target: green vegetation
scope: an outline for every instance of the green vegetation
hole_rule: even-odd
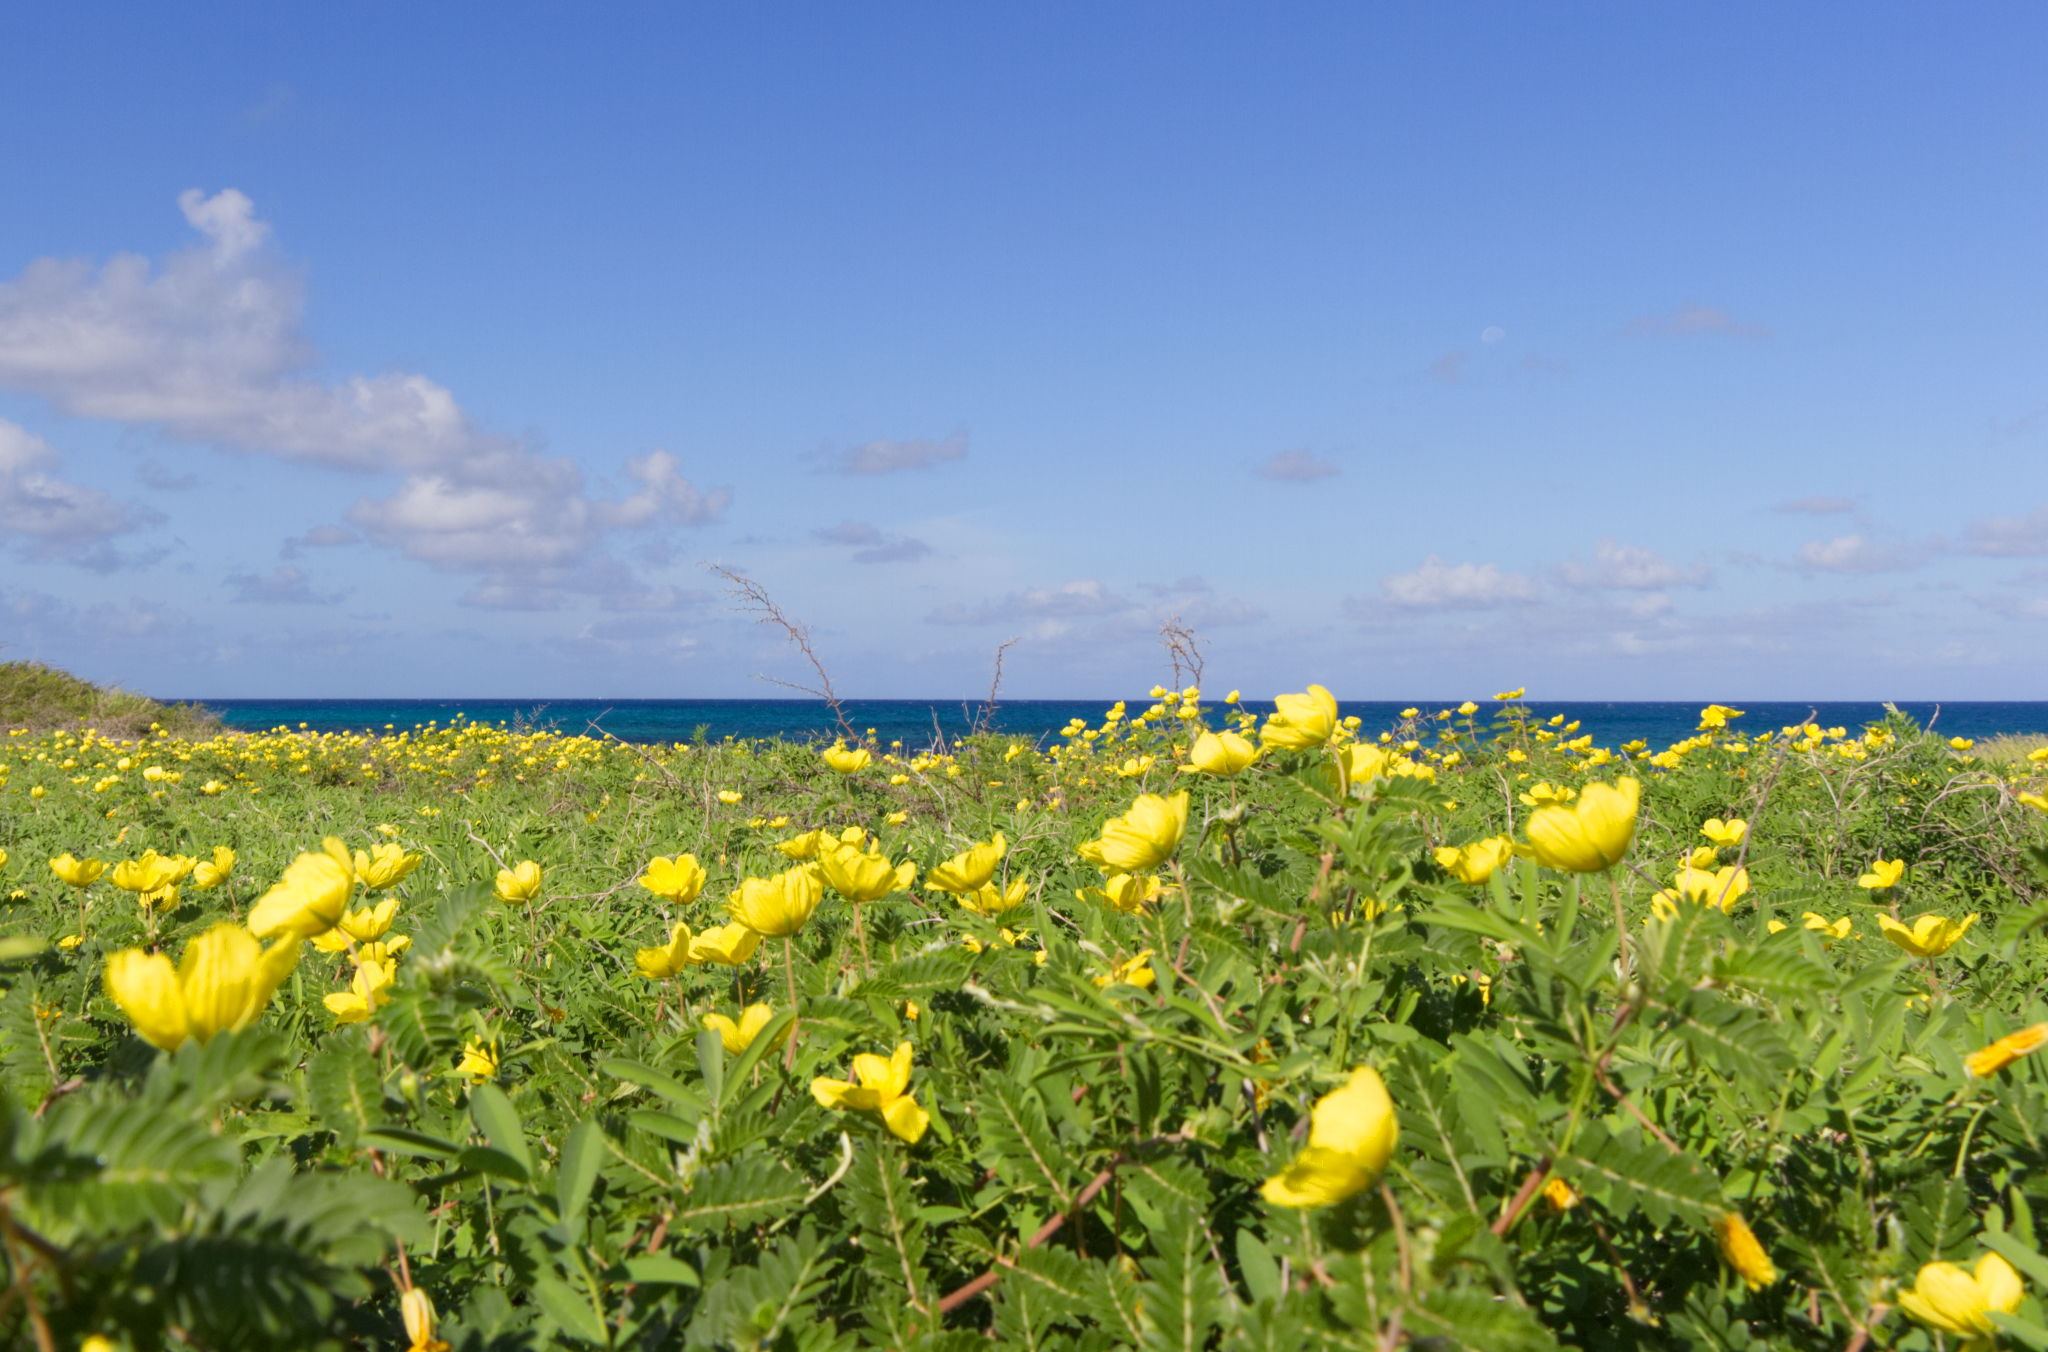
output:
[[[169,705],[126,691],[101,687],[35,661],[0,662],[0,728],[22,728],[36,732],[62,727],[93,728],[111,737],[137,738],[157,726],[179,736],[201,736],[218,727],[218,720],[203,707],[181,704]]]

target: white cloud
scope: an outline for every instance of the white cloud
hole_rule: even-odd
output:
[[[230,574],[225,580],[232,601],[237,604],[282,605],[332,605],[341,599],[340,593],[322,593],[314,591],[309,580],[302,570],[290,564],[280,564],[264,575],[245,572]]]
[[[963,459],[968,455],[968,439],[965,433],[955,433],[943,439],[876,440],[835,452],[824,453],[813,457],[821,471],[860,476],[873,476],[932,468],[940,464]]]
[[[0,420],[0,538],[13,536],[29,559],[57,560],[105,571],[135,562],[114,549],[109,542],[149,520],[151,516],[100,491],[65,479],[53,472],[57,465],[57,454],[46,442],[10,421]]]
[[[1704,585],[1710,575],[1704,566],[1682,567],[1667,560],[1651,549],[1607,539],[1599,542],[1590,561],[1571,560],[1560,566],[1558,575],[1567,586],[1584,590],[1660,591],[1672,587]]]
[[[1783,514],[1822,515],[1834,515],[1847,514],[1856,510],[1857,504],[1856,499],[1840,496],[1815,495],[1781,502],[1772,509]]]
[[[1311,482],[1338,476],[1342,469],[1335,461],[1301,450],[1290,450],[1277,453],[1256,467],[1255,472],[1259,477],[1280,482]]]
[[[1805,571],[1857,574],[1907,570],[1925,562],[1931,551],[1931,546],[1920,542],[1874,540],[1860,533],[1852,533],[1824,540],[1810,541],[1802,545],[1797,556],[1797,565]]]
[[[940,608],[928,617],[934,623],[953,625],[977,625],[1026,620],[1066,619],[1104,616],[1131,609],[1131,603],[1095,579],[1080,579],[1049,587],[1030,588],[990,601],[974,604],[956,604]]]
[[[852,548],[851,561],[861,564],[879,564],[913,561],[931,554],[931,546],[921,539],[905,536],[891,536],[869,522],[845,521],[833,526],[813,530],[812,535],[818,542]]]
[[[618,501],[592,498],[577,464],[477,428],[449,390],[423,375],[398,372],[326,380],[310,372],[316,354],[302,333],[303,289],[271,248],[269,230],[245,195],[230,188],[209,197],[194,190],[180,196],[180,208],[203,241],[153,264],[137,255],[119,255],[96,267],[84,261],[41,259],[0,287],[0,386],[35,393],[67,413],[157,428],[181,440],[354,471],[403,476],[392,496],[358,503],[349,515],[373,539],[437,567],[508,572],[596,556],[608,531],[697,525],[716,518],[730,501],[725,490],[701,491],[683,477],[674,455],[657,450],[624,465],[634,490]]]
[[[1963,545],[1969,552],[1992,557],[2048,557],[2048,503],[2024,515],[1986,518],[1972,523],[1966,528]]]
[[[1497,607],[1533,600],[1537,590],[1531,578],[1503,570],[1491,563],[1446,564],[1437,555],[1430,555],[1417,569],[1381,578],[1381,592],[1390,603],[1405,608],[1479,609]]]

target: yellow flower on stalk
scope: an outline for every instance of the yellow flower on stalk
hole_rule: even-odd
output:
[[[728,912],[736,922],[759,935],[773,937],[788,937],[799,931],[808,920],[822,899],[823,881],[815,865],[802,865],[787,869],[768,878],[746,877],[728,901]]]
[[[1759,1290],[1776,1282],[1780,1275],[1771,1259],[1745,1220],[1739,1213],[1727,1212],[1715,1220],[1713,1227],[1720,1255],[1751,1291]]]
[[[1129,985],[1139,989],[1148,989],[1156,983],[1156,973],[1149,963],[1155,951],[1148,948],[1117,964],[1109,972],[1094,979],[1096,986],[1104,989],[1118,985]]]
[[[1553,1173],[1546,1181],[1541,1193],[1555,1212],[1561,1213],[1579,1206],[1581,1202],[1581,1196],[1565,1179]]]
[[[159,893],[175,885],[191,874],[197,863],[196,859],[185,856],[165,856],[150,848],[137,858],[122,861],[115,865],[110,879],[116,888],[138,894]]]
[[[500,1066],[499,1054],[495,1043],[487,1044],[480,1038],[473,1038],[466,1046],[455,1068],[456,1073],[469,1079],[473,1085],[496,1079]]]
[[[398,897],[388,897],[376,903],[345,912],[336,920],[335,929],[358,943],[366,943],[382,938],[394,922],[400,902]]]
[[[1205,732],[1198,736],[1190,748],[1187,764],[1181,767],[1181,773],[1195,773],[1224,778],[1235,776],[1252,764],[1260,750],[1248,739],[1234,732]]]
[[[1551,805],[1537,808],[1527,819],[1526,831],[1531,851],[1539,862],[1549,867],[1572,872],[1599,872],[1618,864],[1626,854],[1634,834],[1640,802],[1640,783],[1633,777],[1622,777],[1613,784],[1590,783],[1571,806]]]
[[[1718,846],[1733,847],[1741,845],[1748,833],[1748,822],[1739,818],[1727,819],[1710,818],[1702,825],[1701,834]]]
[[[929,1116],[908,1091],[912,1068],[912,1046],[906,1041],[899,1044],[890,1058],[866,1052],[853,1057],[853,1083],[825,1077],[814,1078],[810,1086],[814,1100],[827,1109],[878,1112],[891,1134],[914,1145],[928,1129]]]
[[[1700,730],[1724,729],[1730,720],[1744,716],[1744,712],[1721,704],[1711,704],[1701,711],[1699,724]]]
[[[1143,872],[1157,868],[1171,858],[1185,830],[1189,796],[1185,790],[1170,796],[1141,794],[1124,814],[1106,820],[1097,839],[1078,846],[1081,857],[1099,866],[1123,872]]]
[[[405,1291],[401,1299],[401,1319],[409,1341],[405,1352],[450,1352],[451,1344],[436,1336],[437,1313],[427,1291],[414,1287]]]
[[[351,870],[328,854],[307,852],[300,854],[286,870],[281,880],[259,898],[248,915],[249,928],[259,939],[285,933],[308,939],[334,926],[353,894],[354,880]]]
[[[369,851],[355,850],[351,857],[352,871],[368,890],[382,890],[396,885],[417,869],[423,859],[422,853],[407,850],[392,841],[377,843]]]
[[[1321,1097],[1312,1108],[1306,1148],[1280,1173],[1267,1178],[1261,1189],[1262,1196],[1273,1205],[1295,1208],[1323,1207],[1340,1202],[1372,1186],[1388,1164],[1399,1138],[1399,1119],[1385,1084],[1375,1068],[1362,1065],[1354,1069],[1344,1086]]]
[[[816,863],[816,869],[834,890],[853,902],[872,902],[908,888],[916,877],[916,865],[908,860],[893,865],[875,848],[865,851],[851,845],[841,844],[834,847],[821,848]]]
[[[692,964],[708,963],[737,967],[747,962],[759,947],[762,935],[734,922],[701,931],[690,942],[688,957]]]
[[[637,949],[635,957],[636,969],[640,975],[651,980],[664,980],[672,978],[693,962],[691,951],[694,937],[690,926],[682,922],[676,922],[671,929],[669,941],[664,945]]]
[[[1161,880],[1151,874],[1108,873],[1099,887],[1076,890],[1076,898],[1083,901],[1096,901],[1127,914],[1140,914],[1148,904],[1157,900],[1164,890]]]
[[[1323,746],[1334,734],[1338,720],[1337,702],[1331,692],[1321,684],[1311,684],[1305,692],[1276,696],[1276,712],[1267,719],[1259,734],[1263,746],[1290,749],[1308,749]]]
[[[1750,880],[1746,869],[1727,865],[1712,871],[1687,865],[1676,871],[1673,888],[1662,890],[1653,900],[1653,908],[1658,915],[1666,918],[1675,913],[1676,903],[1681,900],[1704,906],[1715,906],[1727,915],[1750,889]]]
[[[701,1017],[701,1026],[718,1034],[726,1051],[735,1055],[745,1051],[760,1032],[773,1019],[774,1009],[766,1003],[753,1003],[743,1010],[737,1023],[726,1015],[709,1011]]]
[[[259,1017],[275,990],[297,963],[301,945],[293,939],[264,947],[255,935],[231,922],[220,923],[188,943],[176,968],[167,955],[128,948],[109,956],[104,971],[105,989],[143,1038],[163,1050],[174,1051],[188,1041],[206,1042],[220,1032],[243,1029]]]
[[[1858,887],[1874,891],[1888,890],[1898,884],[1905,870],[1905,864],[1902,859],[1892,860],[1879,859],[1872,864],[1869,870],[1858,877]]]
[[[1567,786],[1557,786],[1545,780],[1518,794],[1519,801],[1532,807],[1567,804],[1577,797],[1577,791]]]
[[[200,890],[212,890],[224,884],[231,876],[237,860],[237,853],[229,846],[215,846],[209,859],[197,863],[192,871],[192,881]]]
[[[1849,937],[1852,932],[1853,924],[1851,917],[1845,916],[1833,921],[1816,912],[1809,911],[1802,914],[1803,929],[1821,934],[1827,941],[1836,941]]]
[[[866,844],[867,833],[863,827],[851,826],[834,832],[827,828],[815,829],[777,843],[774,848],[786,857],[799,862],[815,859],[822,847],[834,842],[858,846]]]
[[[1403,772],[1401,763],[1397,763],[1380,747],[1362,743],[1353,743],[1336,749],[1334,767],[1324,767],[1325,778],[1334,780],[1332,787],[1340,795],[1347,794],[1355,786],[1367,785],[1376,779]]]
[[[71,887],[82,888],[89,886],[104,874],[108,866],[106,861],[95,858],[78,859],[68,851],[48,861],[51,871],[59,880]]]
[[[1504,835],[1486,838],[1463,845],[1438,847],[1431,853],[1438,865],[1460,881],[1469,884],[1484,884],[1512,855],[1513,840]]]
[[[2038,1023],[2000,1038],[1966,1057],[1965,1062],[1969,1074],[1974,1077],[1985,1078],[1995,1074],[2016,1060],[2031,1053],[2048,1042],[2048,1023]]]
[[[1523,699],[1526,687],[1517,687],[1510,690],[1495,693],[1492,698],[1497,702],[1508,702]]]
[[[696,899],[706,882],[707,873],[693,854],[682,853],[672,857],[655,857],[647,864],[640,880],[641,887],[657,896],[679,904],[686,904]]]
[[[1007,851],[1007,840],[999,830],[989,841],[976,844],[926,871],[925,884],[928,889],[955,894],[972,894],[989,883]]]
[[[1988,1349],[1995,1339],[1996,1327],[1988,1316],[1993,1312],[2015,1314],[2026,1295],[2022,1278],[2003,1257],[1993,1252],[1982,1255],[1973,1272],[1951,1262],[1932,1262],[1919,1268],[1913,1287],[1898,1294],[1897,1304],[1909,1317],[1925,1327],[1964,1339],[1965,1349]]]
[[[506,904],[525,904],[538,895],[542,884],[543,872],[539,864],[531,859],[522,861],[512,869],[499,869],[495,879],[495,893]]]
[[[360,964],[355,967],[349,991],[327,994],[322,1002],[339,1024],[363,1023],[377,1009],[390,1000],[388,989],[395,980],[395,963],[387,961]]]
[[[985,917],[998,917],[1021,906],[1029,894],[1030,886],[1028,878],[1018,877],[1010,880],[1006,886],[1000,887],[992,883],[986,884],[971,894],[957,894],[957,900],[962,907]]]
[[[1908,925],[1881,913],[1877,918],[1880,930],[1886,939],[1913,956],[1929,958],[1943,954],[1957,942],[1979,917],[1974,911],[1960,922],[1932,913],[1922,914]]]
[[[715,794],[719,802],[729,806],[738,804],[743,801],[744,794],[736,790],[720,790]]]
[[[856,773],[869,765],[873,755],[864,747],[849,748],[840,740],[822,754],[827,766],[837,773],[844,775]]]
[[[2048,813],[2048,796],[2023,792],[2018,795],[2018,801],[2022,804],[2044,813]]]

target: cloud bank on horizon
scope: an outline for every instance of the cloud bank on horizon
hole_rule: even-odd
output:
[[[1669,113],[1650,129],[1585,125],[1596,98],[1493,33],[1470,89],[1539,125],[1505,132],[1413,70],[1347,110],[1339,51],[1426,40],[1352,15],[1322,34],[1260,33],[1308,94],[1298,106],[1205,105],[1190,126],[1161,104],[1243,61],[1221,34],[1199,35],[1121,91],[1111,59],[1062,50],[1020,16],[945,16],[986,39],[1015,24],[1016,61],[1072,80],[1078,107],[1033,112],[850,29],[845,63],[864,53],[917,88],[849,112],[833,100],[856,75],[743,25],[697,36],[769,62],[788,117],[718,137],[765,95],[738,77],[653,99],[678,175],[633,174],[601,111],[554,143],[514,114],[490,130],[365,121],[366,147],[337,149],[328,122],[362,109],[330,52],[246,79],[247,103],[195,101],[166,116],[192,149],[143,167],[109,146],[153,115],[147,88],[116,95],[70,163],[39,157],[24,212],[0,226],[0,657],[30,656],[161,694],[750,695],[789,655],[725,597],[708,564],[746,571],[806,623],[850,693],[941,696],[982,689],[999,642],[1014,696],[1125,694],[1164,674],[1163,622],[1201,634],[1214,680],[1255,692],[1319,678],[1353,698],[1450,695],[1527,682],[1537,697],[2041,697],[2048,642],[2048,387],[2012,317],[2048,290],[2020,221],[1953,249],[1955,225],[1909,209],[1914,173],[1942,171],[1960,201],[2001,191],[1997,148],[1957,161],[1916,139],[1891,186],[1842,166],[1814,192],[1791,177],[1830,126],[1878,145],[1901,113],[1877,107],[1879,75],[1912,41],[1874,52],[1863,102]],[[1629,153],[1664,136],[1747,149],[1747,169],[1674,164],[1647,186],[1697,201],[1697,220],[1658,219],[1691,247],[1649,251]],[[1517,152],[1591,166],[1574,203],[1528,203],[1480,228],[1466,212],[1521,172]],[[1960,136],[2026,95],[2024,68],[1976,49],[1974,93],[1940,114]],[[322,146],[343,163],[374,149],[408,172],[374,212],[315,171]],[[419,176],[463,149],[548,169],[547,188]],[[1434,109],[1434,164],[1384,140],[1376,112]],[[603,83],[600,35],[581,32],[561,71],[571,89]],[[1863,271],[1878,254],[1943,274],[1870,295]],[[1046,193],[1025,198],[1004,169],[1059,148]],[[939,111],[977,120],[977,136],[946,146],[927,124]],[[1,101],[60,95],[62,59]],[[416,62],[461,41],[429,20]],[[1791,144],[1759,149],[1744,137],[1774,117]],[[1254,157],[1284,142],[1300,162],[1277,168]],[[1770,53],[1723,57],[1760,80]],[[1651,53],[1668,35],[1608,34]]]

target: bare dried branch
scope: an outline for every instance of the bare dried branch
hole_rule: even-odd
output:
[[[969,729],[970,734],[992,731],[994,716],[998,708],[998,698],[1003,677],[1005,656],[1010,648],[1020,641],[1018,636],[1013,636],[1001,642],[995,651],[991,684],[987,697],[971,719]]]
[[[859,740],[834,689],[829,673],[812,645],[808,629],[789,618],[759,582],[731,568],[714,564],[708,567],[727,584],[736,608],[753,615],[759,622],[779,628],[804,657],[816,674],[819,685],[812,687],[757,673],[757,678],[822,700],[830,710],[842,736],[851,741]]]
[[[1176,614],[1165,621],[1160,628],[1160,636],[1168,651],[1173,671],[1173,684],[1176,690],[1188,684],[1199,686],[1203,680],[1204,659],[1196,633]]]

